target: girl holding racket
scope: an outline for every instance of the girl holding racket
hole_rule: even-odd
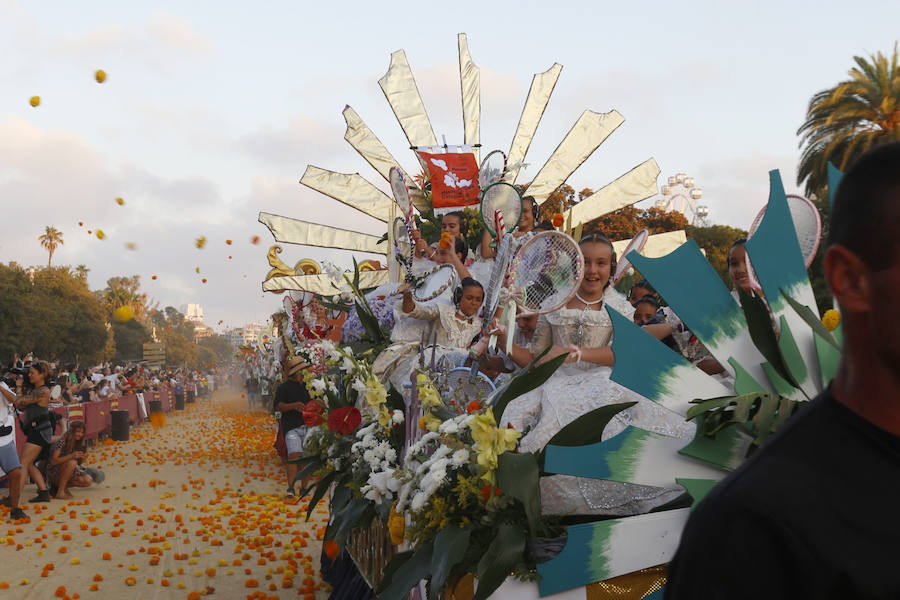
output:
[[[529,431],[521,440],[520,447],[525,452],[540,451],[557,431],[581,415],[606,405],[634,401],[635,406],[616,414],[604,430],[604,440],[620,432],[629,425],[675,437],[692,438],[695,426],[676,414],[610,380],[614,356],[609,346],[613,331],[607,305],[630,319],[634,308],[610,283],[610,275],[615,271],[616,257],[610,241],[602,234],[588,234],[579,243],[585,262],[584,277],[573,297],[563,308],[540,316],[530,345],[537,353],[551,345],[548,358],[569,352],[569,360],[540,387],[512,401],[507,407],[500,420],[502,425],[509,424],[519,431]],[[678,486],[660,488],[561,476],[542,478],[542,505],[546,514],[632,515],[647,512],[680,496],[684,490]],[[535,357],[528,349],[513,344],[512,359],[522,367]],[[657,323],[644,329],[659,338],[672,333],[672,326]]]
[[[524,196],[522,199],[522,205],[521,216],[519,220],[518,225],[512,234],[516,239],[534,230],[535,226],[536,218],[538,214],[538,206],[533,196]],[[496,255],[496,249],[491,246],[493,238],[489,230],[485,227],[480,245],[480,251],[482,259],[493,259]]]
[[[403,295],[402,311],[411,318],[435,322],[436,343],[442,346],[459,349],[466,348],[481,329],[481,320],[478,313],[484,298],[484,290],[481,284],[472,278],[468,277],[463,279],[454,292],[453,306],[438,304],[419,304],[413,298],[411,285],[407,284],[402,285],[399,290]]]

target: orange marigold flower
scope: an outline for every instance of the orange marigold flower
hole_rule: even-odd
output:
[[[558,228],[562,226],[564,222],[564,215],[561,213],[555,213],[552,218],[552,222],[553,226]]]
[[[336,559],[339,553],[340,549],[336,541],[334,540],[327,540],[324,544],[324,550],[327,557],[333,560]]]
[[[480,409],[480,406],[477,400],[472,400],[467,406],[467,413],[471,414],[472,413]]]

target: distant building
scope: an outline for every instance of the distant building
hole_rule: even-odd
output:
[[[259,333],[262,329],[262,325],[258,323],[251,323],[241,327],[226,330],[223,334],[236,347],[256,344]]]
[[[184,315],[186,319],[195,323],[203,323],[203,310],[200,304],[189,303],[180,307],[180,310]]]

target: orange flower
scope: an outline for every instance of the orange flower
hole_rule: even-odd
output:
[[[335,540],[329,540],[324,543],[324,550],[327,557],[333,560],[337,558],[340,550],[338,545]]]
[[[205,570],[205,572],[206,576],[210,577],[214,577],[216,574],[216,569],[211,567],[210,567]]]
[[[227,238],[225,242],[227,245],[231,245],[232,244],[232,240],[228,239]]]
[[[96,573],[93,577],[93,581],[98,582],[103,581],[103,577],[98,573]]]
[[[66,590],[65,586],[59,586],[55,591],[55,597],[62,598],[66,596]]]
[[[111,554],[108,552],[104,552],[102,555],[102,559],[105,560],[111,560]]]
[[[471,414],[472,413],[480,409],[480,406],[477,400],[472,400],[467,406],[467,413]]]
[[[257,580],[252,578],[245,581],[245,587],[250,588],[255,588],[259,586],[259,584]]]
[[[564,215],[561,213],[555,213],[552,218],[552,222],[553,226],[559,228],[564,224]]]
[[[439,243],[440,247],[444,249],[449,249],[451,245],[451,241],[452,239],[450,234],[444,231],[441,236]]]
[[[98,591],[99,589],[99,587],[97,583],[93,583],[89,588],[89,591]]]
[[[137,583],[136,578],[132,577],[126,577],[125,580],[126,585],[130,586],[134,586]]]
[[[258,236],[253,236],[251,239],[251,243],[254,244],[254,245],[259,243],[260,239],[261,238],[257,235]]]

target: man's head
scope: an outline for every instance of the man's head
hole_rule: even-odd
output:
[[[529,340],[533,337],[538,321],[538,314],[524,314],[516,317],[516,326],[521,331],[522,335],[525,339]]]
[[[864,154],[845,174],[838,188],[832,212],[827,251],[824,263],[826,279],[841,308],[846,342],[845,353],[852,354],[867,346],[883,364],[896,374],[900,376],[900,322],[891,315],[886,319],[880,308],[885,301],[894,302],[900,295],[900,143],[890,143]]]

